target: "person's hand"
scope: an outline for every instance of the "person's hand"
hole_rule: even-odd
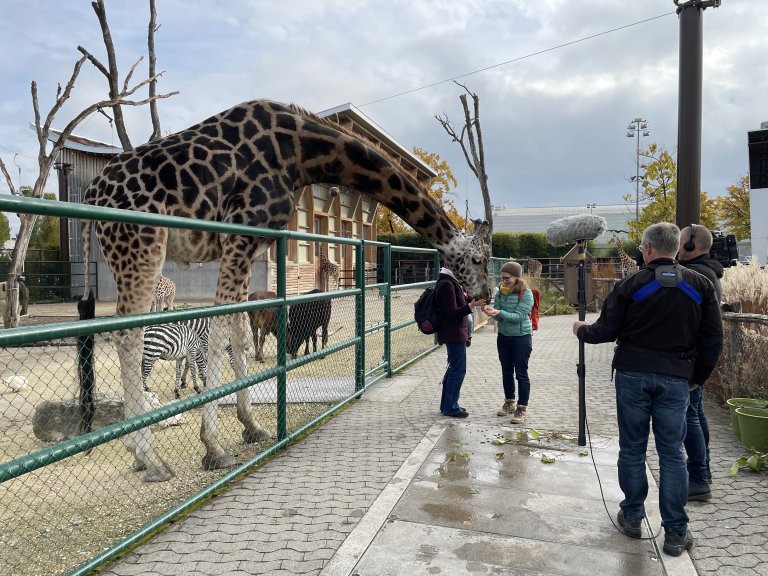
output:
[[[574,322],[572,330],[574,335],[578,336],[578,331],[581,326],[589,326],[589,323],[585,321],[578,321]]]
[[[482,307],[486,305],[486,301],[484,300],[474,300],[469,304],[470,308]]]
[[[484,306],[483,310],[485,314],[491,317],[493,317],[497,316],[500,312],[500,311],[490,306]]]

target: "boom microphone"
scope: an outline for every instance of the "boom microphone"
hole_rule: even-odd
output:
[[[598,215],[588,214],[578,214],[580,215],[567,216],[551,222],[547,229],[546,234],[548,243],[553,246],[558,246],[575,243],[582,240],[591,240],[595,238],[605,231],[607,226],[606,219]]]

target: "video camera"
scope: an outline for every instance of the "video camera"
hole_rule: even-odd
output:
[[[725,267],[736,266],[739,257],[737,240],[735,234],[729,234],[725,235],[722,231],[712,230],[713,242],[709,253],[710,258],[714,259],[721,263]]]

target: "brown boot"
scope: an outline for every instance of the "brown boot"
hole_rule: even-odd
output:
[[[502,407],[497,413],[498,416],[508,416],[512,415],[515,411],[516,407],[516,401],[513,399],[506,399]]]
[[[511,424],[521,424],[525,422],[527,418],[527,414],[526,413],[527,409],[527,405],[520,405],[518,404],[511,420]]]

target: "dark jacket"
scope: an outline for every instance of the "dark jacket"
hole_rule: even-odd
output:
[[[673,260],[657,259],[636,273],[618,282],[603,304],[600,316],[594,324],[578,329],[578,337],[589,344],[617,341],[612,367],[617,370],[647,372],[685,378],[702,386],[717,363],[722,347],[723,331],[719,308],[712,283],[702,276],[678,265]],[[700,304],[678,287],[661,288],[636,301],[635,296],[637,291],[656,280],[656,270],[661,266],[671,266],[680,272],[683,281],[692,287],[701,297]]]
[[[709,254],[704,254],[689,261],[680,261],[681,265],[689,269],[695,270],[709,279],[713,283],[715,290],[718,303],[722,302],[722,289],[720,280],[723,276],[724,272],[724,268],[720,262],[710,257]]]
[[[458,281],[446,274],[439,274],[435,289],[435,298],[440,318],[440,327],[438,331],[438,342],[442,344],[447,343],[464,343],[469,340],[467,315],[472,312],[464,296],[464,291]]]

